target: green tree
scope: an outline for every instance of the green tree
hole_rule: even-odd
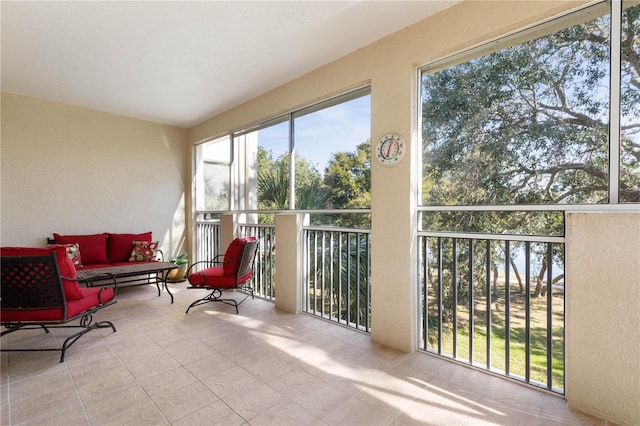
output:
[[[289,209],[290,190],[289,185],[289,155],[284,155],[274,160],[272,153],[259,146],[258,153],[258,177],[257,181],[258,195],[258,205],[260,210],[284,210]],[[296,209],[322,209],[328,196],[328,190],[323,184],[321,175],[316,168],[304,159],[296,156],[295,169]]]
[[[608,86],[609,36],[609,20],[606,16],[425,76],[423,80],[424,202],[428,204],[520,204],[606,202],[608,187],[608,92],[602,88]],[[637,137],[640,126],[640,50],[638,43],[639,7],[635,5],[624,12],[623,68],[621,102],[626,120],[623,126],[622,141],[620,196],[622,201],[640,202],[640,144]]]
[[[333,208],[342,209],[370,208],[371,201],[370,190],[371,185],[370,172],[370,142],[366,141],[357,146],[355,152],[341,152],[334,154],[327,167],[325,172],[324,181],[325,185],[330,188],[329,201]]]
[[[423,203],[430,205],[589,203],[606,202],[608,194],[609,75],[609,17],[605,16],[423,76],[422,118],[423,146]],[[621,107],[622,113],[620,171],[620,200],[628,202],[640,202],[640,45],[640,5],[625,10],[623,18]],[[562,219],[557,213],[511,213],[453,212],[425,215],[423,226],[427,229],[498,233],[563,234]],[[549,265],[544,257],[544,248],[533,244],[532,249],[539,265],[534,296],[541,294],[543,277]],[[441,248],[445,264],[451,265],[452,250],[445,244]],[[491,246],[493,260],[504,259],[504,252]],[[554,261],[562,262],[562,251],[554,250]],[[439,249],[432,240],[429,245],[430,253],[438,253]],[[481,295],[484,289],[479,282],[473,284]],[[459,255],[462,265],[467,261],[463,250]],[[451,291],[450,285],[444,284],[445,298]],[[476,276],[485,277],[480,264]],[[478,258],[484,256],[486,249],[479,248]]]
[[[324,185],[329,188],[328,205],[334,209],[370,209],[371,201],[370,190],[371,186],[370,169],[370,142],[369,140],[358,145],[354,152],[340,152],[333,155],[325,170]],[[370,214],[342,214],[331,217],[332,224],[347,227],[368,228],[370,224]]]

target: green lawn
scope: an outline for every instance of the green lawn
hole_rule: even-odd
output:
[[[530,360],[530,381],[547,385],[547,353],[546,298],[531,299]],[[519,305],[517,298],[512,296],[512,306],[510,312],[509,339],[510,337],[509,376],[526,377],[525,355],[525,326],[524,305]],[[456,343],[456,354],[453,353],[454,349],[453,321],[450,319],[443,323],[443,333],[441,345],[442,354],[469,363],[469,328],[468,307],[458,305],[458,325]],[[554,297],[552,352],[552,387],[559,389],[564,389],[564,350],[563,303],[562,298]],[[499,303],[492,305],[491,313],[490,369],[502,372],[506,371],[506,338],[504,306]],[[487,368],[487,335],[484,300],[478,299],[474,312],[473,355],[473,364]],[[437,328],[431,327],[429,331],[429,351],[437,351]],[[431,310],[432,324],[437,320],[437,312]]]

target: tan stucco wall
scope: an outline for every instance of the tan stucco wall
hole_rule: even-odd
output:
[[[459,4],[417,24],[383,39],[229,111],[212,118],[189,130],[189,141],[194,144],[226,133],[345,91],[371,83],[372,142],[393,131],[401,134],[408,143],[409,151],[401,163],[388,169],[372,161],[372,266],[371,270],[372,290],[372,339],[409,352],[416,348],[415,325],[416,313],[414,277],[415,271],[416,173],[419,138],[416,133],[417,67],[429,62],[542,20],[563,10],[571,9],[586,2],[520,1],[473,1]]]
[[[188,186],[189,151],[186,130],[130,118],[3,92],[1,100],[1,222],[0,245],[42,246],[53,232],[64,234],[84,234],[104,232],[123,233],[152,231],[164,251],[171,254],[186,245],[185,190]]]
[[[640,211],[633,213],[612,212],[602,213],[567,213],[566,269],[567,286],[566,299],[566,354],[567,358],[566,379],[566,393],[570,407],[623,424],[640,425]]]

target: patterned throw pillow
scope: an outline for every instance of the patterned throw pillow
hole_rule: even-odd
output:
[[[49,248],[54,247],[64,247],[68,256],[76,267],[83,267],[80,252],[79,245],[76,243],[73,244],[54,244],[48,245]]]
[[[148,261],[153,260],[156,258],[158,246],[158,241],[154,242],[144,241],[132,241],[133,248],[131,254],[129,261]]]

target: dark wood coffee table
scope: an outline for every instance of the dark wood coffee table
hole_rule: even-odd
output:
[[[174,303],[174,298],[167,285],[167,277],[170,270],[178,268],[176,264],[168,262],[133,262],[128,265],[102,267],[104,268],[81,269],[77,271],[77,280],[87,286],[98,285],[101,278],[114,278],[118,284],[144,285],[149,284],[155,284],[158,290],[158,296],[161,296],[161,284],[171,298],[171,303]],[[145,279],[140,277],[144,275],[148,276]]]

